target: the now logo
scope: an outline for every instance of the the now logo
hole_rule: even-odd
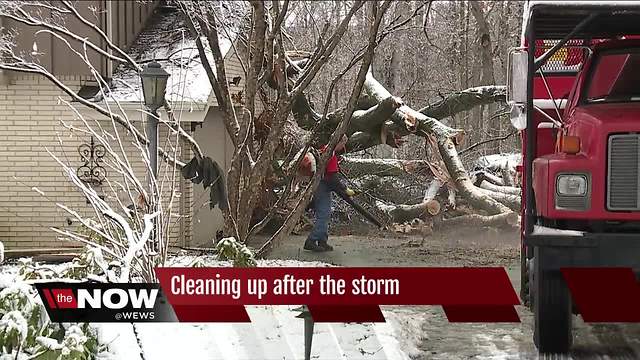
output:
[[[49,282],[35,284],[52,322],[59,322],[170,322],[178,320],[172,307],[168,302],[158,284],[148,283],[77,283]]]
[[[158,294],[158,289],[128,289],[113,288],[104,290],[102,289],[78,289],[77,296],[77,308],[83,309],[88,307],[96,309],[105,307],[111,309],[121,309],[130,306],[136,309],[140,309],[144,308],[149,309],[153,308]]]

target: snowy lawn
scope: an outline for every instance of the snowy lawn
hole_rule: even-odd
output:
[[[98,356],[102,359],[135,359],[154,360],[175,359],[186,356],[191,359],[304,359],[304,320],[296,317],[300,312],[294,311],[298,306],[286,306],[246,306],[252,323],[155,323],[121,324],[117,323],[91,324],[97,330],[99,342],[106,345],[106,350]],[[383,310],[388,323],[315,323],[312,351],[312,359],[409,359],[407,352],[411,353],[415,351],[417,339],[406,334],[406,319],[398,320],[398,313]],[[229,266],[229,262],[221,262],[212,257],[178,256],[170,260],[170,266]],[[0,288],[14,286],[22,281],[19,276],[17,265],[0,266]],[[258,262],[258,266],[279,266],[288,267],[311,266],[330,266],[324,263],[287,260],[265,260]],[[63,269],[65,264],[53,266],[57,269]]]
[[[194,359],[304,359],[304,349],[303,320],[296,317],[295,306],[248,306],[247,310],[253,323],[239,324],[216,323],[206,324],[157,323],[135,324],[98,324],[100,342],[109,344],[110,354],[104,358],[125,359],[176,359],[186,355]],[[393,327],[389,323],[368,324],[357,324],[323,323],[315,325],[312,350],[312,358],[323,359],[406,359],[410,358],[402,350]],[[134,333],[134,328],[138,335],[139,344]]]

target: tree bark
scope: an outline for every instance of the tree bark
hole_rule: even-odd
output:
[[[506,101],[506,86],[480,86],[467,89],[447,96],[442,100],[418,110],[423,114],[438,119],[442,119],[453,116],[461,112],[470,110],[479,105],[486,105],[498,102],[502,102]]]
[[[464,198],[475,208],[483,210],[492,215],[501,213],[510,212],[509,208],[482,192],[476,187],[472,183],[464,167],[457,154],[456,148],[451,139],[446,139],[438,142],[438,148],[448,171],[455,184],[460,196]]]
[[[437,141],[440,154],[460,196],[464,197],[471,205],[492,215],[510,211],[509,208],[479,190],[471,181],[459,157],[452,138],[460,134],[462,130],[452,128],[441,123],[438,119],[428,116],[405,105],[401,105],[395,110],[387,121],[383,124],[391,135],[385,139],[387,143],[397,144],[397,137],[402,137],[412,133],[422,136],[433,135]],[[464,95],[451,97],[449,101],[423,109],[426,113],[434,113],[440,116],[451,115],[453,111],[477,105],[478,101],[491,102],[500,97],[496,94],[503,90],[498,87],[490,87],[482,91],[468,91]],[[369,72],[366,77],[362,93],[357,105],[374,107],[384,103],[391,103],[392,96]],[[382,138],[371,132],[358,131],[351,136],[347,145],[347,152],[362,150],[381,143]],[[306,121],[310,118],[314,118],[313,111],[306,114],[300,112],[297,117]],[[380,117],[370,117],[376,119],[374,123],[379,124]],[[487,95],[478,97],[478,93]]]
[[[519,188],[514,187],[510,186],[499,186],[486,181],[482,181],[479,186],[480,188],[492,191],[493,192],[502,193],[512,195],[521,196],[521,189]]]
[[[389,215],[394,223],[403,223],[418,218],[424,219],[425,218],[434,216],[439,214],[441,209],[440,203],[436,200],[431,199],[420,203],[411,205],[401,204],[395,205],[377,204],[379,209]]]
[[[343,157],[340,166],[350,178],[357,178],[369,175],[373,175],[385,177],[389,176],[392,177],[402,176],[408,174],[417,174],[432,175],[427,160],[411,160],[389,159],[378,159],[380,158],[371,159],[347,157]]]
[[[449,228],[459,226],[475,226],[512,227],[517,226],[520,217],[514,212],[509,212],[490,216],[486,216],[475,214],[464,215],[448,219],[446,219],[439,223],[439,227],[444,228]]]
[[[497,192],[480,188],[478,188],[481,193],[485,194],[490,197],[494,200],[507,207],[511,210],[515,212],[520,212],[520,195],[509,194],[501,192]]]

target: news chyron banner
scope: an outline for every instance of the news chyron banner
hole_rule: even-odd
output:
[[[134,283],[82,283],[48,282],[46,283],[36,283],[35,285],[52,322],[174,322],[179,321],[158,284]]]
[[[74,283],[52,282],[35,284],[52,322],[250,322],[245,305],[306,305],[313,320],[317,322],[384,322],[384,317],[378,305],[442,305],[450,322],[520,322],[514,305],[521,304],[504,268],[402,268],[278,267],[240,268],[222,267],[217,268],[156,268],[158,284],[128,283]]]

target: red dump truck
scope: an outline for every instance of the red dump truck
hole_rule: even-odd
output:
[[[567,267],[630,267],[637,271],[640,267],[640,1],[529,1],[525,8],[521,47],[510,50],[508,70],[508,102],[511,106],[511,123],[521,131],[523,161],[519,168],[522,178],[522,275],[521,298],[535,313],[534,340],[539,352],[563,353],[570,349],[572,342],[572,313],[578,313],[560,269]]]

